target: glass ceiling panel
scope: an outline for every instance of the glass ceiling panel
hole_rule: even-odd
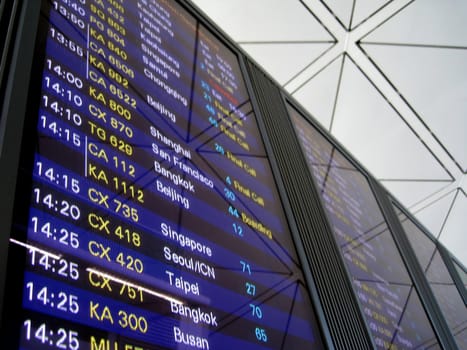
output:
[[[467,50],[442,49],[399,46],[363,45],[364,49],[384,72],[388,80],[391,81],[418,113],[457,161],[463,169],[467,169],[467,138],[465,137],[467,128],[467,100],[466,96],[467,86]]]
[[[306,8],[298,1],[268,0],[223,0],[220,5],[220,1],[204,0],[191,0],[200,8],[237,42],[252,41],[320,41],[335,42],[332,37]]]
[[[351,27],[354,28],[360,24],[365,20],[370,17],[375,13],[379,11],[382,7],[391,2],[393,0],[355,0],[355,6],[352,21]]]
[[[362,42],[399,43],[425,45],[458,46],[467,47],[467,28],[466,24],[467,12],[467,2],[462,0],[419,0],[411,3],[400,12],[393,17],[362,40]]]
[[[397,198],[405,207],[409,208],[444,189],[452,183],[451,181],[397,181],[381,181],[381,182],[391,194]],[[430,232],[434,233],[439,232],[439,227],[437,231],[430,228]]]
[[[337,103],[332,132],[376,177],[384,179],[402,179],[431,180],[435,179],[450,180],[447,174],[428,150],[405,124],[400,116],[386,101],[370,82],[355,65],[351,60],[346,59]]]
[[[377,12],[384,6],[393,0],[324,0],[320,0],[334,15],[344,28],[350,30],[356,27]]]
[[[334,44],[327,43],[317,43],[313,44],[297,43],[287,43],[275,44],[269,43],[267,44],[245,44],[241,47],[266,70],[272,76],[277,80],[279,84],[283,85],[301,71],[308,66]]]
[[[336,16],[339,21],[346,29],[350,29],[350,24],[352,13],[354,0],[327,0],[325,1],[321,0],[322,3]]]
[[[465,225],[465,218],[467,211],[467,200],[466,196],[463,192],[459,192],[459,194],[456,198],[445,225],[442,231],[439,239],[454,255],[458,257],[461,263],[467,266],[467,256],[466,252],[467,242],[467,237]]]
[[[421,210],[414,213],[417,219],[436,237],[438,237],[449,214],[451,208],[453,204],[456,197],[456,191],[453,191],[438,199],[428,205]]]
[[[322,70],[315,75],[312,79],[294,93],[293,95],[302,106],[306,109],[328,130],[329,130],[331,122],[337,90],[340,72],[342,67],[343,55],[341,57],[332,62]]]

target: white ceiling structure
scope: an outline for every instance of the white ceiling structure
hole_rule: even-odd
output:
[[[467,267],[467,29],[467,0],[191,0],[236,42],[337,139]]]

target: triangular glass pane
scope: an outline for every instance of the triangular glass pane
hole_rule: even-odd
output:
[[[433,236],[438,237],[438,236],[443,225],[449,212],[449,210],[455,197],[456,192],[454,191],[432,202],[430,201],[428,205],[422,209],[416,211],[414,214],[419,221],[424,225]]]
[[[290,43],[283,43],[279,44],[247,44],[241,46],[249,54],[276,80],[282,85],[288,81],[307,66],[309,65],[328,49],[333,44],[312,44]]]
[[[350,22],[352,14],[352,11],[354,0],[328,0],[324,1],[322,0],[323,4],[330,10],[339,21],[346,29],[350,29]]]
[[[363,45],[365,50],[385,73],[388,78],[415,109],[431,130],[460,164],[463,169],[467,168],[467,141],[465,134],[467,127],[467,105],[466,101],[467,81],[467,50],[440,49],[400,46]]]
[[[467,26],[464,24],[467,17],[467,2],[459,0],[425,0],[421,1],[414,1],[400,12],[362,40],[362,42],[399,43],[425,45],[430,45],[467,46]]]
[[[444,170],[428,150],[408,127],[401,118],[356,66],[352,61],[346,59],[344,66],[342,81],[339,93],[332,132],[355,157],[378,178],[411,179],[450,179]]]
[[[328,66],[317,74],[307,83],[293,94],[293,95],[302,106],[310,112],[312,116],[328,130],[330,127],[337,89],[339,76],[342,65],[343,56],[333,62]]]
[[[443,229],[441,233],[440,240],[454,256],[456,256],[462,264],[467,265],[467,236],[465,232],[466,224],[467,202],[466,196],[460,191],[456,199]]]
[[[404,206],[408,208],[417,203],[425,199],[443,189],[451,184],[451,182],[439,181],[384,181],[383,179],[382,183],[394,197],[398,199]]]
[[[199,7],[229,35],[237,41],[335,41],[327,31],[309,11],[309,10],[298,1],[268,0],[232,0],[228,1],[196,0],[192,1]]]
[[[360,24],[365,20],[370,17],[375,13],[379,11],[382,7],[391,2],[393,0],[355,0],[355,5],[352,20],[351,27],[354,28]]]

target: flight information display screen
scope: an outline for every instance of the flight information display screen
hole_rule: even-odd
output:
[[[396,212],[411,244],[414,252],[423,270],[434,295],[442,312],[455,339],[459,349],[467,348],[467,309],[454,281],[451,276],[447,267],[442,258],[436,245],[411,219],[396,206],[394,206]]]
[[[334,237],[339,247],[362,311],[377,348],[382,349],[404,349],[439,348],[438,342],[391,233],[388,227],[367,179],[352,163],[297,111],[289,105],[288,108],[309,167],[314,177],[333,230]]]
[[[10,244],[25,247],[26,261],[24,275],[20,332],[20,349],[289,349],[324,349],[321,333],[245,84],[237,55],[175,0],[49,0],[42,3],[39,33],[45,39],[37,44],[34,74],[41,79],[40,95],[33,91],[38,101],[37,124],[26,241],[12,238]]]

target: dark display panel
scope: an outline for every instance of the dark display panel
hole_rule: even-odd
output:
[[[314,176],[331,224],[333,233],[352,281],[353,288],[358,299],[364,316],[377,348],[382,349],[435,349],[440,348],[435,334],[423,308],[412,281],[366,177],[310,123],[289,104],[288,108],[300,143],[311,171]]]
[[[460,350],[467,348],[467,309],[454,281],[451,276],[448,269],[445,264],[435,243],[404,213],[395,205],[396,212],[415,253],[416,257],[422,268],[438,303]]]
[[[319,328],[242,74],[238,57],[189,12],[175,1],[157,0],[43,0],[39,33],[45,39],[38,44],[34,65],[42,89],[31,94],[37,101],[37,127],[27,223],[17,222],[16,227],[27,226],[27,241],[20,240],[21,232],[11,239],[11,245],[24,247],[26,251],[20,329],[21,349],[319,349],[324,348]]]

